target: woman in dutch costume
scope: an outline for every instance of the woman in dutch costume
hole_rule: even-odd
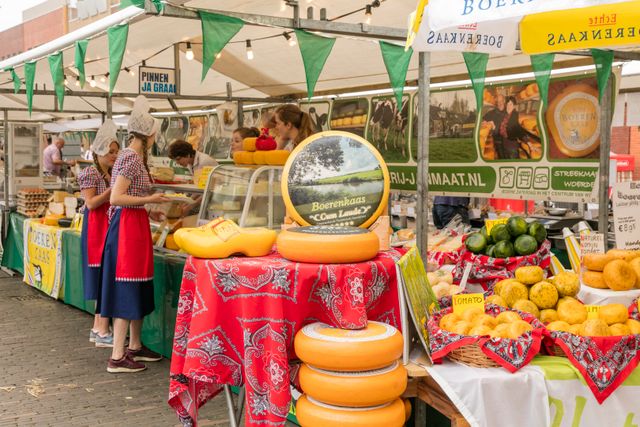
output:
[[[110,221],[103,256],[102,291],[100,303],[101,316],[113,317],[114,343],[111,357],[108,362],[107,371],[112,373],[125,372],[137,372],[147,368],[142,362],[161,361],[161,356],[142,345],[141,334],[143,318],[154,310],[153,267],[153,247],[149,221],[145,205],[169,201],[161,194],[151,194],[151,183],[147,163],[148,152],[153,145],[158,127],[154,118],[148,113],[149,107],[147,99],[140,95],[135,101],[128,125],[128,147],[122,151],[113,168],[111,180],[110,213]],[[129,328],[129,345],[125,350],[126,333]]]
[[[108,225],[108,211],[109,207],[111,170],[117,157],[120,147],[117,141],[117,128],[113,121],[107,119],[98,131],[90,149],[93,156],[93,165],[83,169],[78,176],[78,181],[82,196],[85,201],[85,210],[81,235],[83,283],[85,300],[98,300],[100,295],[101,264],[103,251]],[[109,317],[101,317],[98,302],[96,302],[96,309],[93,326],[90,332],[90,341],[95,343],[96,347],[113,347],[113,336],[109,329]]]

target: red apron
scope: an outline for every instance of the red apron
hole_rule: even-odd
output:
[[[108,215],[109,203],[105,203],[94,210],[87,210],[86,218],[87,224],[87,258],[89,267],[100,267],[109,222],[108,221]]]
[[[118,258],[116,269],[116,281],[148,281],[153,279],[153,246],[149,220],[145,209],[141,208],[121,208],[119,223],[118,242]]]

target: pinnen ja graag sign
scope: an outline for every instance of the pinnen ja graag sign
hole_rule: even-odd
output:
[[[175,69],[171,68],[162,68],[141,66],[139,69],[139,93],[146,95],[150,94],[171,95],[176,95],[176,84]]]

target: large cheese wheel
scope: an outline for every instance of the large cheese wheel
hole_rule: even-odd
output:
[[[296,335],[294,344],[296,354],[302,361],[317,368],[333,371],[361,371],[378,369],[388,366],[401,357],[403,348],[403,339],[401,333],[395,328],[385,323],[370,321],[366,328],[358,330],[349,330],[337,328],[318,322],[304,326]]]
[[[266,164],[271,165],[284,165],[286,162],[291,152],[287,150],[272,150],[270,151],[265,151],[265,158]]]
[[[267,151],[255,151],[253,154],[253,162],[257,165],[262,165],[267,164],[266,161],[266,155]]]
[[[405,409],[402,400],[397,399],[390,403],[384,405],[361,408],[350,408],[334,406],[325,404],[305,395],[304,395],[297,401],[296,408],[296,416],[302,427],[326,427],[330,426],[351,427],[399,427],[403,426],[405,419]]]
[[[315,263],[350,263],[366,261],[375,257],[379,250],[379,240],[376,234],[366,229],[355,227],[331,226],[308,226],[304,227],[297,227],[282,231],[277,237],[277,250],[285,258],[293,261]]]
[[[407,382],[407,370],[396,360],[392,365],[378,370],[354,372],[340,372],[323,370],[306,364],[302,365],[299,374],[300,385],[304,393],[321,402],[333,405],[352,407],[362,407],[380,405],[391,401],[402,395],[406,388]]]
[[[254,164],[253,157],[254,157],[254,153],[253,152],[245,151],[238,151],[233,153],[233,160],[235,164]]]

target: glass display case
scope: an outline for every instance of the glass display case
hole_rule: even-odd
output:
[[[202,201],[198,221],[199,225],[205,224],[215,218],[221,216],[234,221],[241,227],[265,227],[273,229],[279,229],[285,217],[285,207],[281,195],[280,182],[282,174],[282,166],[249,166],[219,165],[210,173]]]
[[[31,123],[10,123],[9,134],[9,151],[11,162],[9,171],[11,187],[10,194],[16,195],[21,188],[39,187],[43,184],[40,171],[41,165],[41,154],[42,128],[40,125]]]

